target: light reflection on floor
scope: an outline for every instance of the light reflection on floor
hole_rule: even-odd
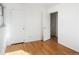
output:
[[[32,55],[30,53],[26,52],[23,50],[16,50],[18,51],[14,51],[6,53],[5,55]]]

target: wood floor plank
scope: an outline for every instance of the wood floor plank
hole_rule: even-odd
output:
[[[22,44],[18,44],[16,45],[12,45],[7,47],[6,53],[9,52],[10,52],[23,49],[23,48]]]
[[[36,41],[32,42],[19,44],[15,45],[8,46],[6,50],[6,53],[11,52],[18,50],[24,50],[22,51],[27,52],[31,55],[79,55],[79,53],[73,50],[62,45],[58,43],[57,44],[56,38],[51,38],[53,39],[50,39],[46,41],[43,41],[39,40],[41,41]]]

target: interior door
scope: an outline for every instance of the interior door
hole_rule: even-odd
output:
[[[43,39],[44,41],[50,39],[50,17],[49,13],[45,12],[43,14],[43,25],[42,23],[43,27]]]
[[[25,32],[24,27],[24,15],[23,17],[24,13],[21,8],[14,8],[16,9],[12,9],[12,14],[11,15],[12,17],[10,22],[11,22],[10,26],[11,24],[11,41],[10,39],[11,44],[17,43],[24,42],[25,37],[24,34],[24,30]]]
[[[58,12],[55,12],[50,14],[51,18],[50,21],[51,19],[51,36],[53,36],[57,37],[58,36],[57,34],[58,30],[57,29],[58,25],[57,27],[58,18],[57,20],[58,16]]]
[[[51,34],[52,36],[56,36],[56,13],[52,13],[51,16]]]

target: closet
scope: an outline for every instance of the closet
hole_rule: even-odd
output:
[[[8,45],[17,43],[24,42],[25,38],[25,20],[24,9],[20,6],[17,5],[19,4],[8,4],[10,5],[6,4],[7,5],[5,9],[5,13],[6,17],[5,16],[6,20],[5,18],[6,22],[5,20],[6,24],[6,33],[7,31],[6,36],[7,34],[6,41],[7,46]],[[16,5],[16,6],[15,7],[15,5]]]

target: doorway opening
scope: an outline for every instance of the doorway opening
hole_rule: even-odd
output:
[[[56,41],[57,43],[58,41],[58,12],[53,12],[55,13],[50,13],[50,27],[51,33],[50,31],[51,35],[50,33],[51,39],[52,39]]]

